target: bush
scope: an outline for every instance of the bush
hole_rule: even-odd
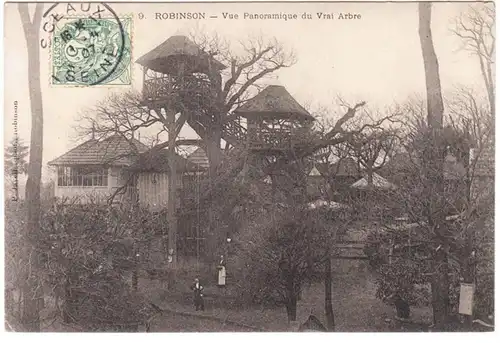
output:
[[[132,286],[128,280],[139,264],[146,246],[141,247],[142,242],[153,238],[153,228],[159,224],[151,213],[145,209],[132,211],[91,204],[83,205],[70,204],[64,202],[44,203],[42,209],[41,227],[36,238],[36,247],[39,251],[38,270],[33,271],[45,292],[45,296],[55,297],[57,307],[58,299],[63,299],[63,317],[66,322],[70,322],[85,330],[93,331],[134,330],[138,324],[146,321],[152,313],[146,300],[132,290]],[[23,203],[6,203],[6,281],[10,287],[20,288],[26,254],[22,251],[24,226],[21,219],[25,216]]]
[[[430,292],[429,288],[425,286],[428,280],[423,275],[421,268],[412,261],[406,260],[400,260],[391,265],[387,264],[381,265],[379,269],[380,275],[377,281],[378,286],[376,296],[384,301],[388,301],[392,304],[391,300],[393,295],[397,295],[411,306],[428,306],[430,303]]]
[[[253,223],[237,237],[240,248],[237,258],[237,266],[232,268],[239,274],[235,278],[240,282],[238,286],[240,297],[250,303],[281,305],[285,305],[290,320],[295,320],[297,301],[303,288],[319,278],[316,272],[317,267],[324,263],[333,232],[329,232],[321,218],[304,208],[298,207],[294,209],[275,210],[267,215],[260,216],[258,221]]]

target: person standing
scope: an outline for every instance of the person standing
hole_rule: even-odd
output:
[[[192,287],[192,288],[194,295],[194,299],[195,311],[200,311],[198,310],[204,311],[203,289],[203,287],[197,277]]]
[[[217,267],[218,271],[218,287],[220,287],[221,288],[226,286],[226,263],[223,255],[221,255],[220,258],[220,260]]]

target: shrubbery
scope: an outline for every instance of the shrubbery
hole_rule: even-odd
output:
[[[36,245],[39,252],[38,270],[34,271],[44,290],[45,295],[54,298],[57,307],[62,299],[62,309],[59,313],[67,323],[73,323],[87,331],[136,330],[137,326],[146,322],[152,312],[147,302],[133,289],[130,280],[139,263],[143,263],[148,241],[155,237],[155,231],[161,223],[153,214],[143,208],[133,211],[90,204],[80,205],[57,202],[45,205],[42,211],[42,219]],[[14,220],[21,218],[24,207],[22,203],[8,203],[6,207],[8,221],[6,225],[6,250],[7,260],[6,267],[8,284],[18,289],[22,286],[23,268],[27,256],[22,251],[24,226]]]
[[[237,239],[239,243],[239,250],[236,262],[237,266],[232,268],[239,274],[235,279],[241,280],[238,286],[241,298],[249,302],[265,304],[285,305],[289,320],[295,320],[297,304],[302,290],[312,282],[322,280],[323,274],[318,274],[318,268],[324,264],[329,247],[335,234],[334,228],[329,230],[322,217],[318,216],[304,208],[297,207],[293,209],[277,209],[263,214],[241,232]]]

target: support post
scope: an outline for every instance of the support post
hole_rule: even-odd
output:
[[[169,257],[171,256],[172,260],[170,263],[174,270],[177,262],[177,248],[176,244],[177,240],[177,219],[176,212],[177,184],[175,146],[175,112],[171,109],[167,107],[166,114],[169,134],[168,141],[168,162],[170,173],[168,180],[168,202],[167,206],[168,218],[168,251]]]

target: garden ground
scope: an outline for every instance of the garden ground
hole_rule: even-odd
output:
[[[219,290],[211,286],[206,286],[206,307],[204,312],[195,312],[190,294],[185,292],[181,294],[159,288],[157,282],[152,282],[142,278],[139,284],[142,291],[146,293],[153,303],[166,310],[152,322],[151,330],[156,332],[229,331],[256,331],[246,326],[258,328],[263,331],[295,331],[300,323],[304,322],[312,313],[325,324],[324,307],[324,284],[316,283],[305,289],[298,304],[297,323],[289,324],[284,307],[264,308],[238,308],[224,305],[224,298]],[[383,303],[375,297],[376,289],[376,278],[367,268],[367,263],[363,261],[358,262],[342,261],[334,267],[332,291],[333,305],[335,317],[336,331],[349,332],[420,331],[420,325],[400,325],[394,318],[395,312],[393,307]],[[431,323],[431,308],[412,308],[411,318],[413,322],[422,323]],[[220,319],[214,320],[198,317],[199,314]],[[247,326],[238,325],[235,323],[241,323]]]

